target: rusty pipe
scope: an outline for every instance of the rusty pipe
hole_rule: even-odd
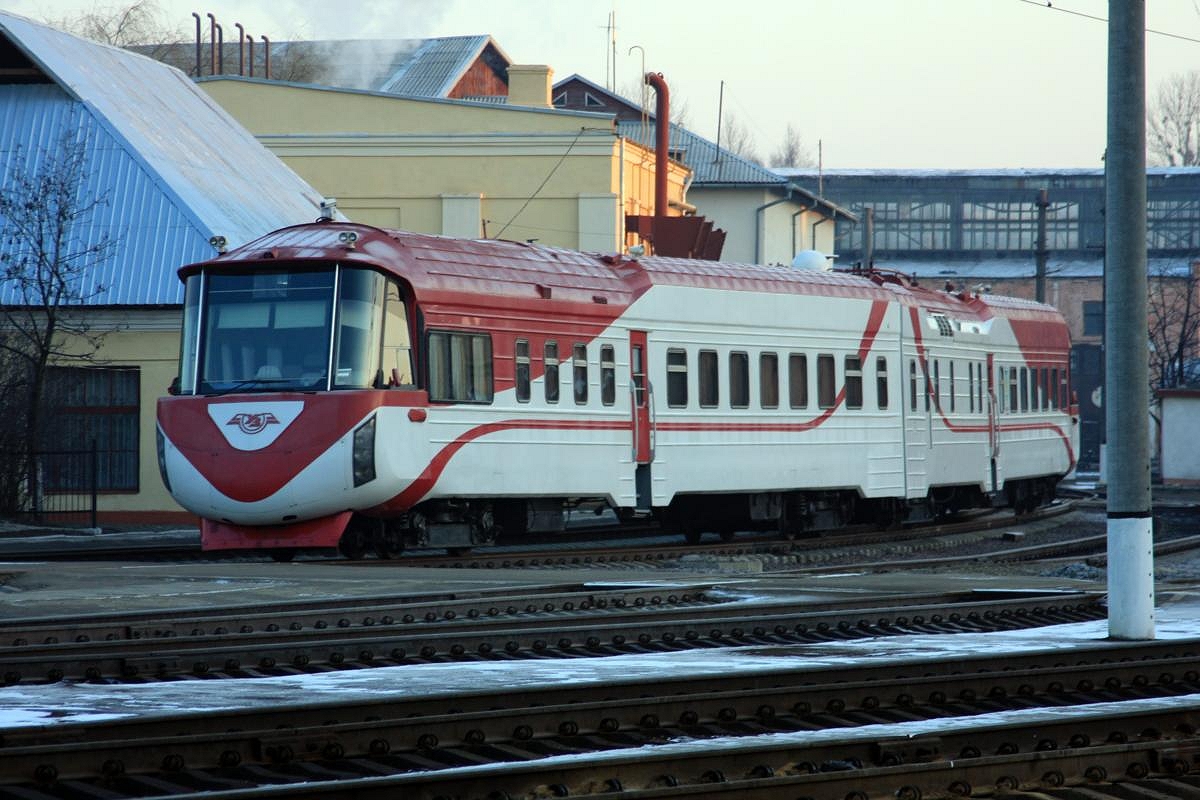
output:
[[[252,35],[247,34],[247,41],[248,45],[247,50],[248,74],[249,78],[254,76],[254,40]]]
[[[235,26],[239,32],[239,59],[238,76],[245,76],[244,46],[245,32],[241,23],[235,21]]]
[[[195,74],[198,79],[201,73],[202,44],[201,14],[192,11],[192,15],[195,19],[195,26],[196,30],[195,41],[195,53],[196,61]]]
[[[217,49],[217,72],[214,74],[223,74],[224,70],[223,65],[223,27],[218,23],[216,24],[218,48]]]
[[[207,11],[206,15],[210,21],[210,74],[215,74],[216,68],[216,35],[215,31],[216,21],[213,13]]]
[[[656,90],[656,134],[655,157],[655,205],[654,214],[656,218],[668,216],[668,191],[669,115],[669,92],[668,87],[661,73],[646,72],[644,82]]]
[[[264,54],[264,79],[270,80],[270,42],[267,36],[263,35],[261,38],[263,42]]]

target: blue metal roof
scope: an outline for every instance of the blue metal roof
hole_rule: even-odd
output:
[[[417,97],[445,98],[469,69],[490,45],[505,67],[511,62],[491,37],[484,34],[420,39],[365,39],[274,42],[270,45],[274,63],[282,63],[290,58],[314,64],[315,72],[306,82],[328,86]]]
[[[97,305],[181,304],[183,290],[174,272],[180,265],[213,255],[209,237],[221,234],[232,248],[277,228],[315,219],[322,196],[279,160],[179,70],[134,53],[84,40],[15,15],[0,12],[0,32],[54,83],[0,85],[0,175],[8,176],[20,147],[28,154],[55,147],[65,131],[78,129],[88,148],[88,192],[108,199],[90,220],[94,230],[80,236],[94,242],[104,231],[117,241],[116,255],[96,275],[94,283],[106,288],[88,302]],[[0,303],[15,301],[10,288],[0,284]]]

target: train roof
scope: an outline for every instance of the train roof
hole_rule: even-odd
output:
[[[320,222],[282,228],[210,261],[182,267],[181,278],[205,268],[217,270],[269,265],[280,262],[335,262],[386,269],[406,282],[418,302],[437,302],[470,296],[555,301],[580,304],[626,306],[654,285],[738,291],[811,295],[893,301],[963,317],[986,319],[992,316],[1035,318],[1060,315],[1052,307],[1029,300],[985,294],[946,291],[920,286],[914,278],[885,270],[863,272],[831,271],[652,256],[636,257],[613,253],[589,253],[531,243],[484,239],[464,239],[378,228],[354,223]]]

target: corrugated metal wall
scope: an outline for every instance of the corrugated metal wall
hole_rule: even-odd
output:
[[[183,292],[175,271],[182,265],[211,255],[207,232],[200,230],[168,196],[140,162],[97,121],[92,111],[51,84],[0,85],[0,184],[9,184],[14,168],[45,169],[48,159],[57,159],[65,136],[83,143],[86,149],[86,175],[79,205],[91,204],[91,197],[105,200],[83,219],[70,251],[77,252],[107,237],[116,243],[111,259],[90,272],[79,291],[93,305],[181,304]],[[0,283],[0,303],[23,304],[24,299],[14,295],[11,284]]]

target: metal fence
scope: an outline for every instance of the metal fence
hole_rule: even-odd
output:
[[[27,455],[0,450],[0,518],[16,523],[43,526],[59,525],[97,528],[97,506],[99,455],[94,442],[90,450],[78,451],[40,451],[33,454],[34,468],[29,470]]]

